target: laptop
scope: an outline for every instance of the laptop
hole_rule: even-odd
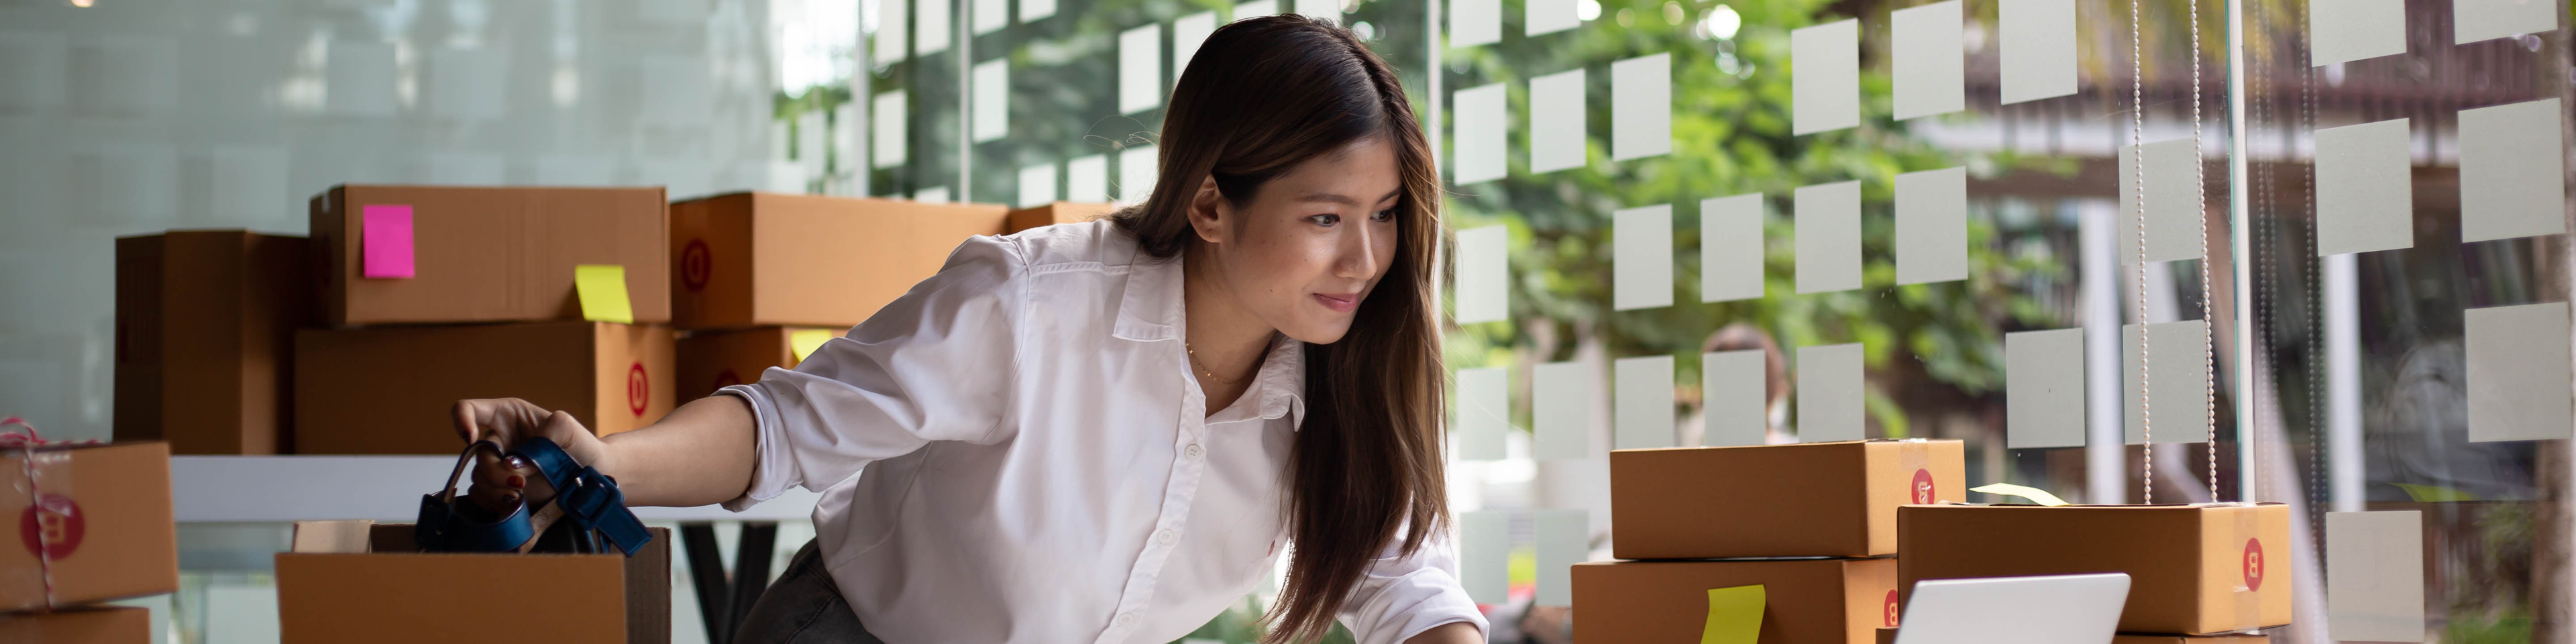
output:
[[[1916,583],[1902,617],[1895,644],[2107,644],[2112,640],[2129,591],[2130,577],[2122,573],[2080,575],[1926,580]]]

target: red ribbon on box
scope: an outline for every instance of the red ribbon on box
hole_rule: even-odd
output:
[[[97,444],[103,442],[94,439],[82,441],[49,441],[41,438],[33,424],[19,417],[0,418],[0,449],[16,449],[21,455],[21,478],[27,482],[30,500],[37,512],[66,515],[73,511],[66,497],[45,495],[38,487],[36,450],[40,447]],[[57,607],[51,571],[52,545],[46,541],[50,536],[48,530],[38,529],[35,533],[37,541],[35,551],[45,598],[45,610]]]

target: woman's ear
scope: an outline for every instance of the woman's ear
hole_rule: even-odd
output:
[[[1220,243],[1225,238],[1226,226],[1231,220],[1231,204],[1224,198],[1212,176],[1203,177],[1202,183],[1192,197],[1187,209],[1187,216],[1190,224],[1202,241],[1209,243]]]

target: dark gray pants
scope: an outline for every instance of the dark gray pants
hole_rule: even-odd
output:
[[[733,641],[740,644],[885,644],[866,630],[840,593],[821,560],[817,546],[810,540],[793,558],[781,575],[761,596],[738,628]]]

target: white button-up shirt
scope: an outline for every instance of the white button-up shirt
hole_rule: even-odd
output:
[[[799,485],[826,492],[814,514],[820,553],[838,588],[869,631],[888,642],[1169,642],[1191,632],[1262,585],[1285,544],[1286,464],[1303,410],[1303,343],[1276,338],[1247,392],[1213,417],[1186,360],[1181,262],[1140,256],[1133,238],[1104,222],[1046,227],[1006,237],[975,237],[955,250],[943,269],[842,337],[825,343],[793,370],[769,369],[758,382],[724,390],[748,401],[758,419],[758,470],[738,508]],[[1349,595],[1340,618],[1365,643],[1393,643],[1451,621],[1487,626],[1457,581],[1451,542],[1444,533],[1410,557],[1398,557],[1392,544]]]

